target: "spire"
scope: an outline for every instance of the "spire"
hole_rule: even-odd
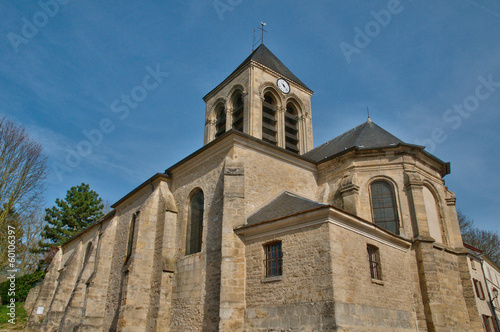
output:
[[[367,121],[368,123],[372,123],[373,122],[370,117],[369,110],[368,106],[367,105]]]

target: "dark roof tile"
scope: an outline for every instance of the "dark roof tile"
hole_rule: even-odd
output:
[[[303,155],[303,156],[316,162],[317,162],[341,153],[352,148],[363,149],[368,149],[388,147],[393,147],[404,142],[377,125],[369,118],[366,122],[346,132],[319,146]]]
[[[304,211],[327,205],[320,203],[292,194],[288,192],[284,192],[269,203],[247,218],[246,224],[250,225],[273,219],[295,214]]]

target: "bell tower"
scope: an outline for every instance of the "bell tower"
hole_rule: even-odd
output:
[[[311,104],[310,100],[313,92],[302,82],[262,43],[250,56],[246,59],[220,84],[203,98],[206,103],[206,114],[204,144],[211,142],[229,130],[236,130],[260,139],[268,143],[298,154],[303,154],[313,149],[313,140],[311,110]]]

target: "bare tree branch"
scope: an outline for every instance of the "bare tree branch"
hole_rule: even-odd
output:
[[[48,172],[47,165],[47,157],[43,154],[41,145],[35,141],[31,139],[25,129],[8,120],[4,117],[0,122],[0,206],[1,210],[0,217],[0,230],[5,226],[5,220],[10,211],[14,208],[22,212],[37,204],[40,200],[41,196],[45,189],[45,180]]]
[[[497,264],[500,265],[500,239],[499,234],[490,230],[482,230],[475,226],[474,220],[465,215],[461,211],[457,211],[457,214],[463,240],[467,244],[479,249],[482,250],[485,255]]]

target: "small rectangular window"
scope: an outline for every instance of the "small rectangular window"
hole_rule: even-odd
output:
[[[482,315],[483,322],[485,330],[485,331],[490,332],[498,332],[495,322],[492,316]]]
[[[493,317],[490,316],[489,319],[490,317],[490,323],[493,328],[493,331],[495,332],[499,332],[497,326],[497,325]]]
[[[271,277],[282,276],[283,272],[283,260],[282,245],[281,241],[276,241],[278,242],[274,242],[264,245],[265,253],[265,277]]]
[[[475,262],[473,258],[470,258],[471,266],[473,270],[476,270]]]
[[[368,253],[370,270],[371,275],[371,279],[382,280],[381,275],[381,267],[380,262],[379,249],[376,247],[372,245],[367,245],[367,249]]]
[[[486,299],[485,298],[483,289],[482,285],[480,281],[476,279],[473,279],[475,289],[477,297],[482,300]]]

